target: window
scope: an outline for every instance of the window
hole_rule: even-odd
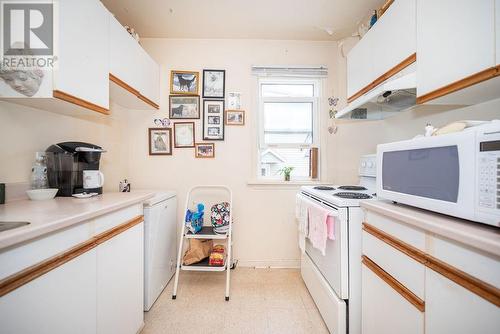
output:
[[[282,79],[270,78],[260,78],[259,83],[259,130],[258,179],[284,179],[279,170],[285,167],[294,167],[291,176],[292,180],[306,180],[310,178],[310,167],[309,156],[311,147],[318,147],[318,111],[319,85],[319,80],[287,78]]]

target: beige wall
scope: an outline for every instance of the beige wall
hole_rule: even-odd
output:
[[[329,78],[324,83],[324,95],[332,95],[335,75],[336,43],[332,42],[230,40],[189,40],[145,39],[142,46],[161,64],[161,110],[153,114],[131,113],[129,131],[130,139],[130,178],[135,186],[173,189],[178,191],[181,206],[188,188],[197,184],[225,184],[232,188],[234,195],[234,212],[237,219],[234,230],[235,248],[235,257],[245,264],[260,265],[294,265],[298,264],[297,234],[294,222],[294,197],[298,187],[248,186],[247,182],[253,178],[254,152],[256,145],[256,78],[251,75],[251,65],[284,65],[288,64],[309,65],[328,65],[330,73]],[[242,93],[242,107],[246,112],[246,125],[242,127],[226,127],[225,141],[215,143],[216,159],[194,159],[194,149],[175,149],[172,157],[149,157],[147,150],[147,128],[153,126],[153,117],[168,117],[169,74],[171,69],[201,71],[205,69],[226,69],[226,92],[236,91]],[[196,141],[202,141],[202,120],[196,122]],[[328,178],[325,159],[324,177]],[[326,153],[329,149],[325,141],[323,149]],[[179,207],[179,218],[184,209]],[[326,127],[321,130],[325,133]]]
[[[31,174],[31,166],[34,160],[35,151],[43,151],[52,144],[67,141],[80,141],[89,142],[104,147],[108,152],[102,155],[101,167],[106,176],[105,189],[109,191],[118,189],[118,181],[126,176],[128,166],[125,153],[128,146],[124,142],[128,139],[123,132],[126,122],[125,113],[115,112],[113,116],[94,116],[92,111],[88,114],[92,116],[88,120],[63,115],[10,103],[0,101],[0,182],[7,183],[28,182]]]

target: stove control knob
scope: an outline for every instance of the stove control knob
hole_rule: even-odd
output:
[[[361,165],[364,169],[366,167],[366,163],[364,160]]]
[[[373,168],[374,167],[374,163],[371,161],[369,162],[368,163],[368,168]]]

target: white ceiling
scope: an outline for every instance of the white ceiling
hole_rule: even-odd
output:
[[[385,0],[139,0],[101,0],[105,5],[118,19],[122,24],[132,26],[142,37],[175,38],[228,38],[308,40],[336,40],[350,35],[356,28],[358,22],[369,15],[370,11],[381,6]]]

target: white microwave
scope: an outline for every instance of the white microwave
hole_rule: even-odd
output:
[[[493,121],[482,125],[468,128],[461,132],[438,136],[426,137],[378,145],[377,150],[377,197],[453,216],[500,227],[500,121]]]

